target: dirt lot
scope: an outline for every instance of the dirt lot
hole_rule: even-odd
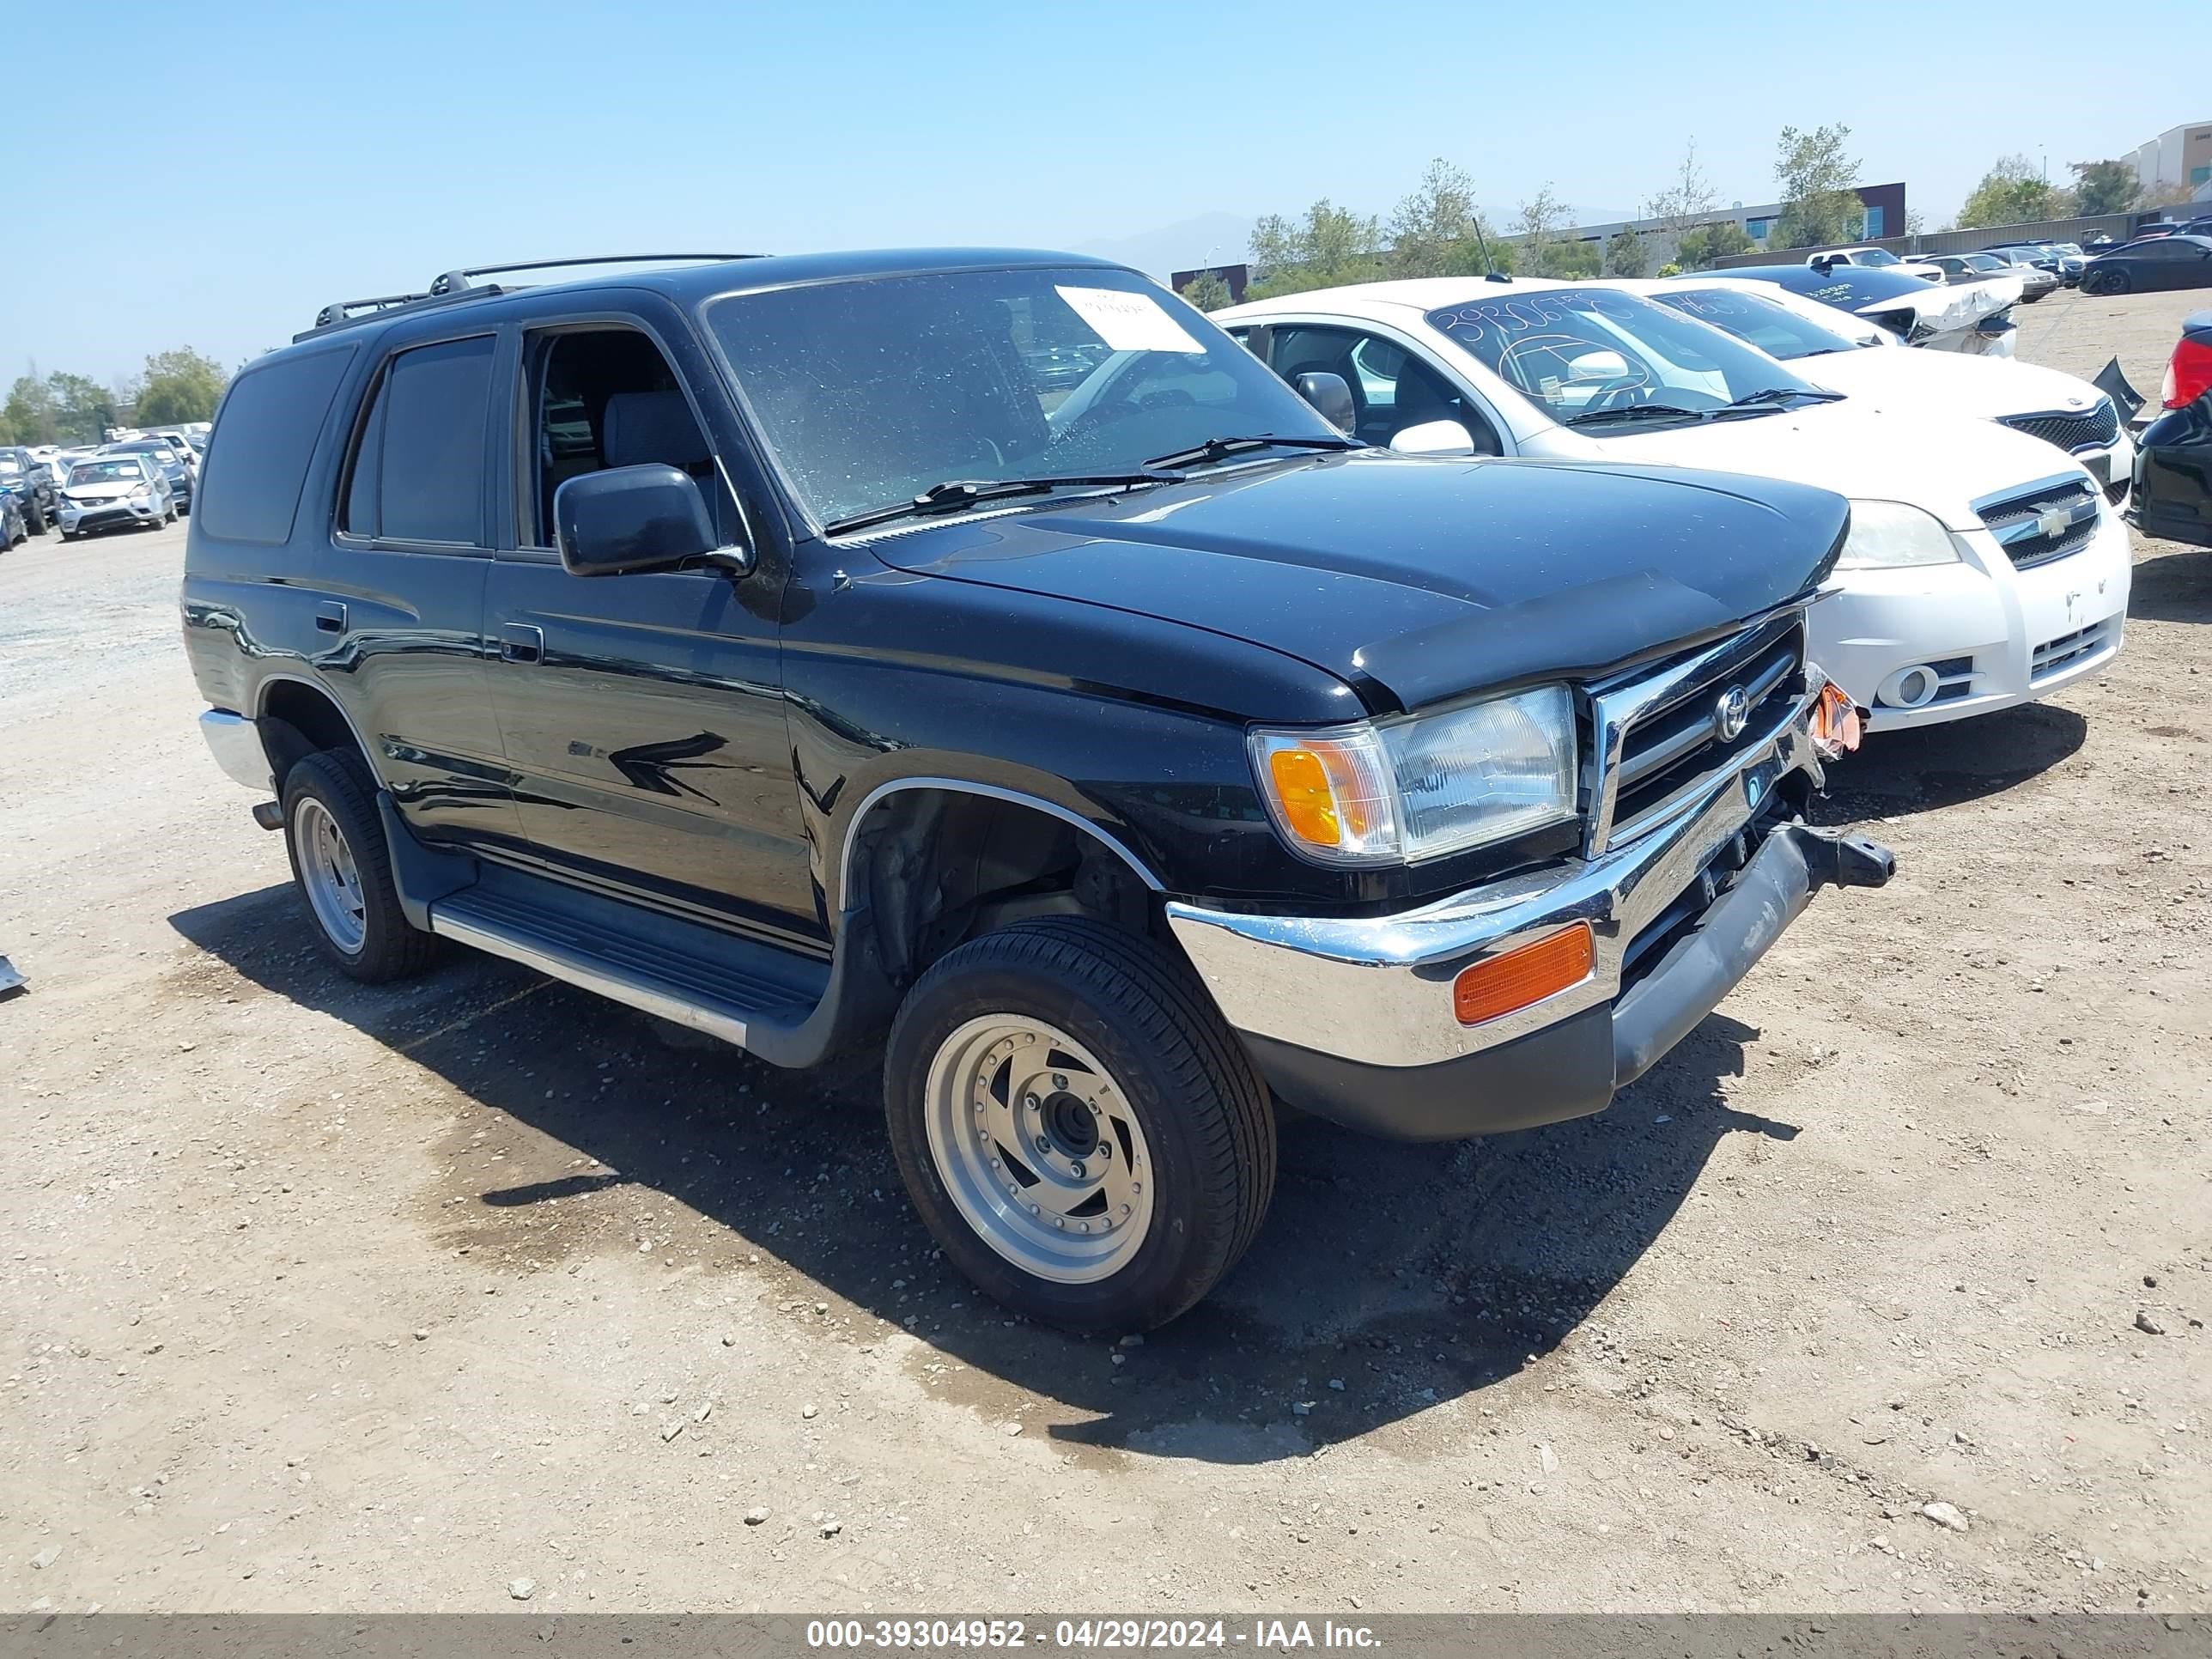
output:
[[[1878,744],[1844,770],[1828,812],[1893,844],[1901,873],[1881,893],[1828,894],[1692,1040],[1597,1120],[1455,1147],[1374,1145],[1307,1121],[1287,1127],[1281,1193],[1258,1248],[1211,1304],[1139,1347],[1079,1342],[1009,1322],[934,1260],[896,1185],[866,1084],[796,1079],[507,964],[465,956],[396,994],[350,987],[306,949],[281,850],[202,751],[173,617],[179,534],[27,548],[0,561],[0,942],[33,985],[1,1007],[0,1607],[133,1609],[497,1609],[524,1587],[536,1607],[886,1610],[2212,1607],[2211,988],[2212,801],[2212,554],[2142,544],[2126,655],[2106,679],[2033,709]],[[2116,349],[2146,389],[2193,297],[2049,301],[2026,316],[2022,356],[2090,373]]]

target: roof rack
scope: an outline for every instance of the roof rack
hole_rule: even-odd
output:
[[[757,253],[690,252],[572,258],[456,269],[440,274],[427,290],[332,302],[318,311],[313,327],[294,337],[296,341],[393,310],[415,308],[510,292],[513,286],[477,283],[475,278],[526,271],[617,264],[692,261],[718,262],[764,257]]]

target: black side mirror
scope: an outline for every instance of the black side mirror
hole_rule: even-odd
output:
[[[1350,388],[1343,377],[1330,372],[1308,372],[1298,374],[1293,385],[1297,393],[1340,431],[1350,434],[1356,424],[1356,412]]]
[[[711,517],[696,482],[679,469],[659,463],[602,470],[570,478],[556,488],[553,507],[555,540],[564,567],[572,575],[597,576],[667,568],[715,551],[718,540]]]
[[[1817,256],[1811,262],[1813,269],[1823,275],[1831,274],[1837,261],[1828,256]]]

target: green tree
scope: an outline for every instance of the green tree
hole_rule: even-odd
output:
[[[1547,249],[1556,240],[1558,230],[1565,216],[1565,205],[1557,198],[1547,181],[1532,198],[1520,203],[1515,229],[1524,258],[1534,269],[1541,271]]]
[[[1219,275],[1210,270],[1200,271],[1188,281],[1180,291],[1181,296],[1189,304],[1202,312],[1211,312],[1227,306],[1233,301],[1230,289]]]
[[[27,372],[15,381],[0,416],[7,427],[9,442],[26,445],[57,442],[58,431],[52,392],[46,381],[40,378],[33,362]]]
[[[2073,204],[2069,192],[2051,185],[2023,154],[2001,156],[1966,198],[1956,220],[1960,228],[1977,228],[2045,221],[2069,216]]]
[[[1693,228],[1677,237],[1675,264],[1683,270],[1711,270],[1721,258],[1752,252],[1757,245],[1740,224],[1730,219]]]
[[[1769,246],[1778,249],[1814,247],[1846,241],[1863,222],[1863,210],[1854,186],[1860,163],[1844,149],[1851,129],[1841,124],[1803,131],[1788,125],[1782,129],[1778,142],[1776,172],[1784,203],[1770,235]]]
[[[136,419],[141,425],[166,425],[210,419],[228,378],[219,363],[188,347],[150,355],[146,361],[142,386],[137,395]]]
[[[1608,276],[1642,277],[1647,274],[1649,258],[1644,238],[1632,228],[1625,228],[1607,240],[1602,252],[1604,269]]]
[[[100,441],[113,416],[114,400],[109,391],[88,376],[58,371],[48,376],[46,385],[52,404],[58,441],[87,443]]]
[[[1394,276],[1430,276],[1447,275],[1458,246],[1474,240],[1478,221],[1471,178],[1463,171],[1440,157],[1431,161],[1415,191],[1399,202],[1389,220],[1389,269]]]
[[[1601,246],[1595,240],[1554,240],[1542,246],[1536,262],[1536,275],[1554,279],[1576,279],[1598,276],[1601,269]]]
[[[2133,166],[2123,161],[2104,160],[2069,164],[2075,178],[2076,212],[2084,216],[2127,212],[2136,205],[2142,192]]]
[[[1644,216],[1658,222],[1651,235],[1655,252],[1670,252],[1681,235],[1710,217],[1718,200],[1697,155],[1695,138],[1689,142],[1671,183],[1646,200]]]
[[[1376,251],[1382,238],[1377,220],[1358,215],[1322,198],[1310,205],[1302,221],[1273,215],[1261,218],[1255,227],[1249,247],[1256,280],[1248,288],[1247,298],[1259,298],[1374,279],[1384,273],[1384,264]]]

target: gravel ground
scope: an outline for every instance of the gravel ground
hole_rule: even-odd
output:
[[[1899,850],[1900,876],[1882,892],[1828,894],[1698,1033],[1597,1120],[1462,1146],[1397,1147],[1292,1122],[1279,1200],[1253,1255],[1206,1307],[1138,1346],[1077,1341],[1007,1321],[937,1261],[897,1188],[863,1065],[844,1079],[796,1079],[507,964],[464,955],[402,990],[367,992],[328,973],[302,943],[281,851],[201,750],[173,615],[182,537],[172,532],[0,557],[0,941],[32,986],[1,1006],[0,1607],[180,1610],[712,1608],[976,1611],[2212,1607],[2212,1274],[2206,725],[2174,705],[2212,681],[2212,554],[2142,543],[2127,653],[2106,678],[2038,708],[1876,743],[1841,772],[1827,817],[1866,824]],[[2086,373],[2116,351],[2146,389],[2193,296],[2058,297],[2027,313],[2021,355]]]

